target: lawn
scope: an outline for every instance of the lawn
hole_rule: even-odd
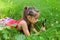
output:
[[[6,26],[4,30],[3,27],[0,27],[0,40],[60,40],[60,0],[0,0],[0,18],[7,17],[13,18],[13,19],[17,20],[21,18],[23,13],[23,8],[26,6],[33,6],[37,8],[40,12],[39,20],[41,20],[42,21],[45,17],[46,19],[46,24],[45,22],[46,30],[47,31],[42,31],[38,34],[40,35],[36,35],[33,33],[31,33],[31,36],[27,37],[29,36],[26,36],[23,34],[19,32],[15,29],[14,28],[10,29],[7,27]],[[35,24],[37,30],[39,31],[40,28],[38,27],[41,27],[40,22]]]

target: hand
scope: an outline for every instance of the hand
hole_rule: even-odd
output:
[[[44,28],[42,25],[41,30],[46,31],[45,26]]]
[[[39,32],[38,32],[34,35],[39,35]]]

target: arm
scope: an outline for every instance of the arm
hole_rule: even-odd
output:
[[[33,24],[30,26],[32,26],[32,30],[36,33],[37,33],[39,32],[35,29]]]
[[[39,33],[34,27],[33,23],[31,26],[32,26],[32,32],[33,30],[36,34],[34,35],[38,35]]]
[[[22,21],[21,23],[22,29],[25,35],[30,36],[30,35],[27,24],[25,21]]]

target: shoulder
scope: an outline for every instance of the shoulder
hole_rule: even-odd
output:
[[[25,20],[21,20],[23,21],[20,21],[19,25],[20,23],[22,25],[27,24]]]

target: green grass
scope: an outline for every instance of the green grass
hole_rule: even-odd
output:
[[[36,36],[37,35],[31,34],[31,36],[30,37],[27,37],[25,35],[21,34],[18,31],[16,31],[16,29],[14,29],[15,31],[14,31],[11,29],[8,30],[8,29],[4,29],[3,31],[0,31],[0,38],[1,40],[15,40],[16,37],[16,40],[60,40],[60,0],[0,0],[0,18],[7,17],[7,16],[16,20],[19,19],[22,17],[22,14],[23,14],[23,9],[25,6],[33,6],[36,7],[37,9],[39,9],[40,12],[40,17],[39,18],[41,21],[43,18],[46,18],[47,21],[46,21],[46,25],[45,26],[46,26],[47,31],[45,32],[42,31],[39,35]],[[40,26],[40,24],[38,23],[36,24],[37,29],[39,29]],[[4,31],[7,31],[7,32]],[[9,31],[9,30],[11,30]],[[9,32],[7,33],[7,32]],[[13,35],[13,34],[15,34]],[[4,33],[3,32],[4,32]],[[4,35],[4,36],[3,36]],[[10,36],[9,36],[10,35]],[[6,36],[6,37],[5,37]]]

